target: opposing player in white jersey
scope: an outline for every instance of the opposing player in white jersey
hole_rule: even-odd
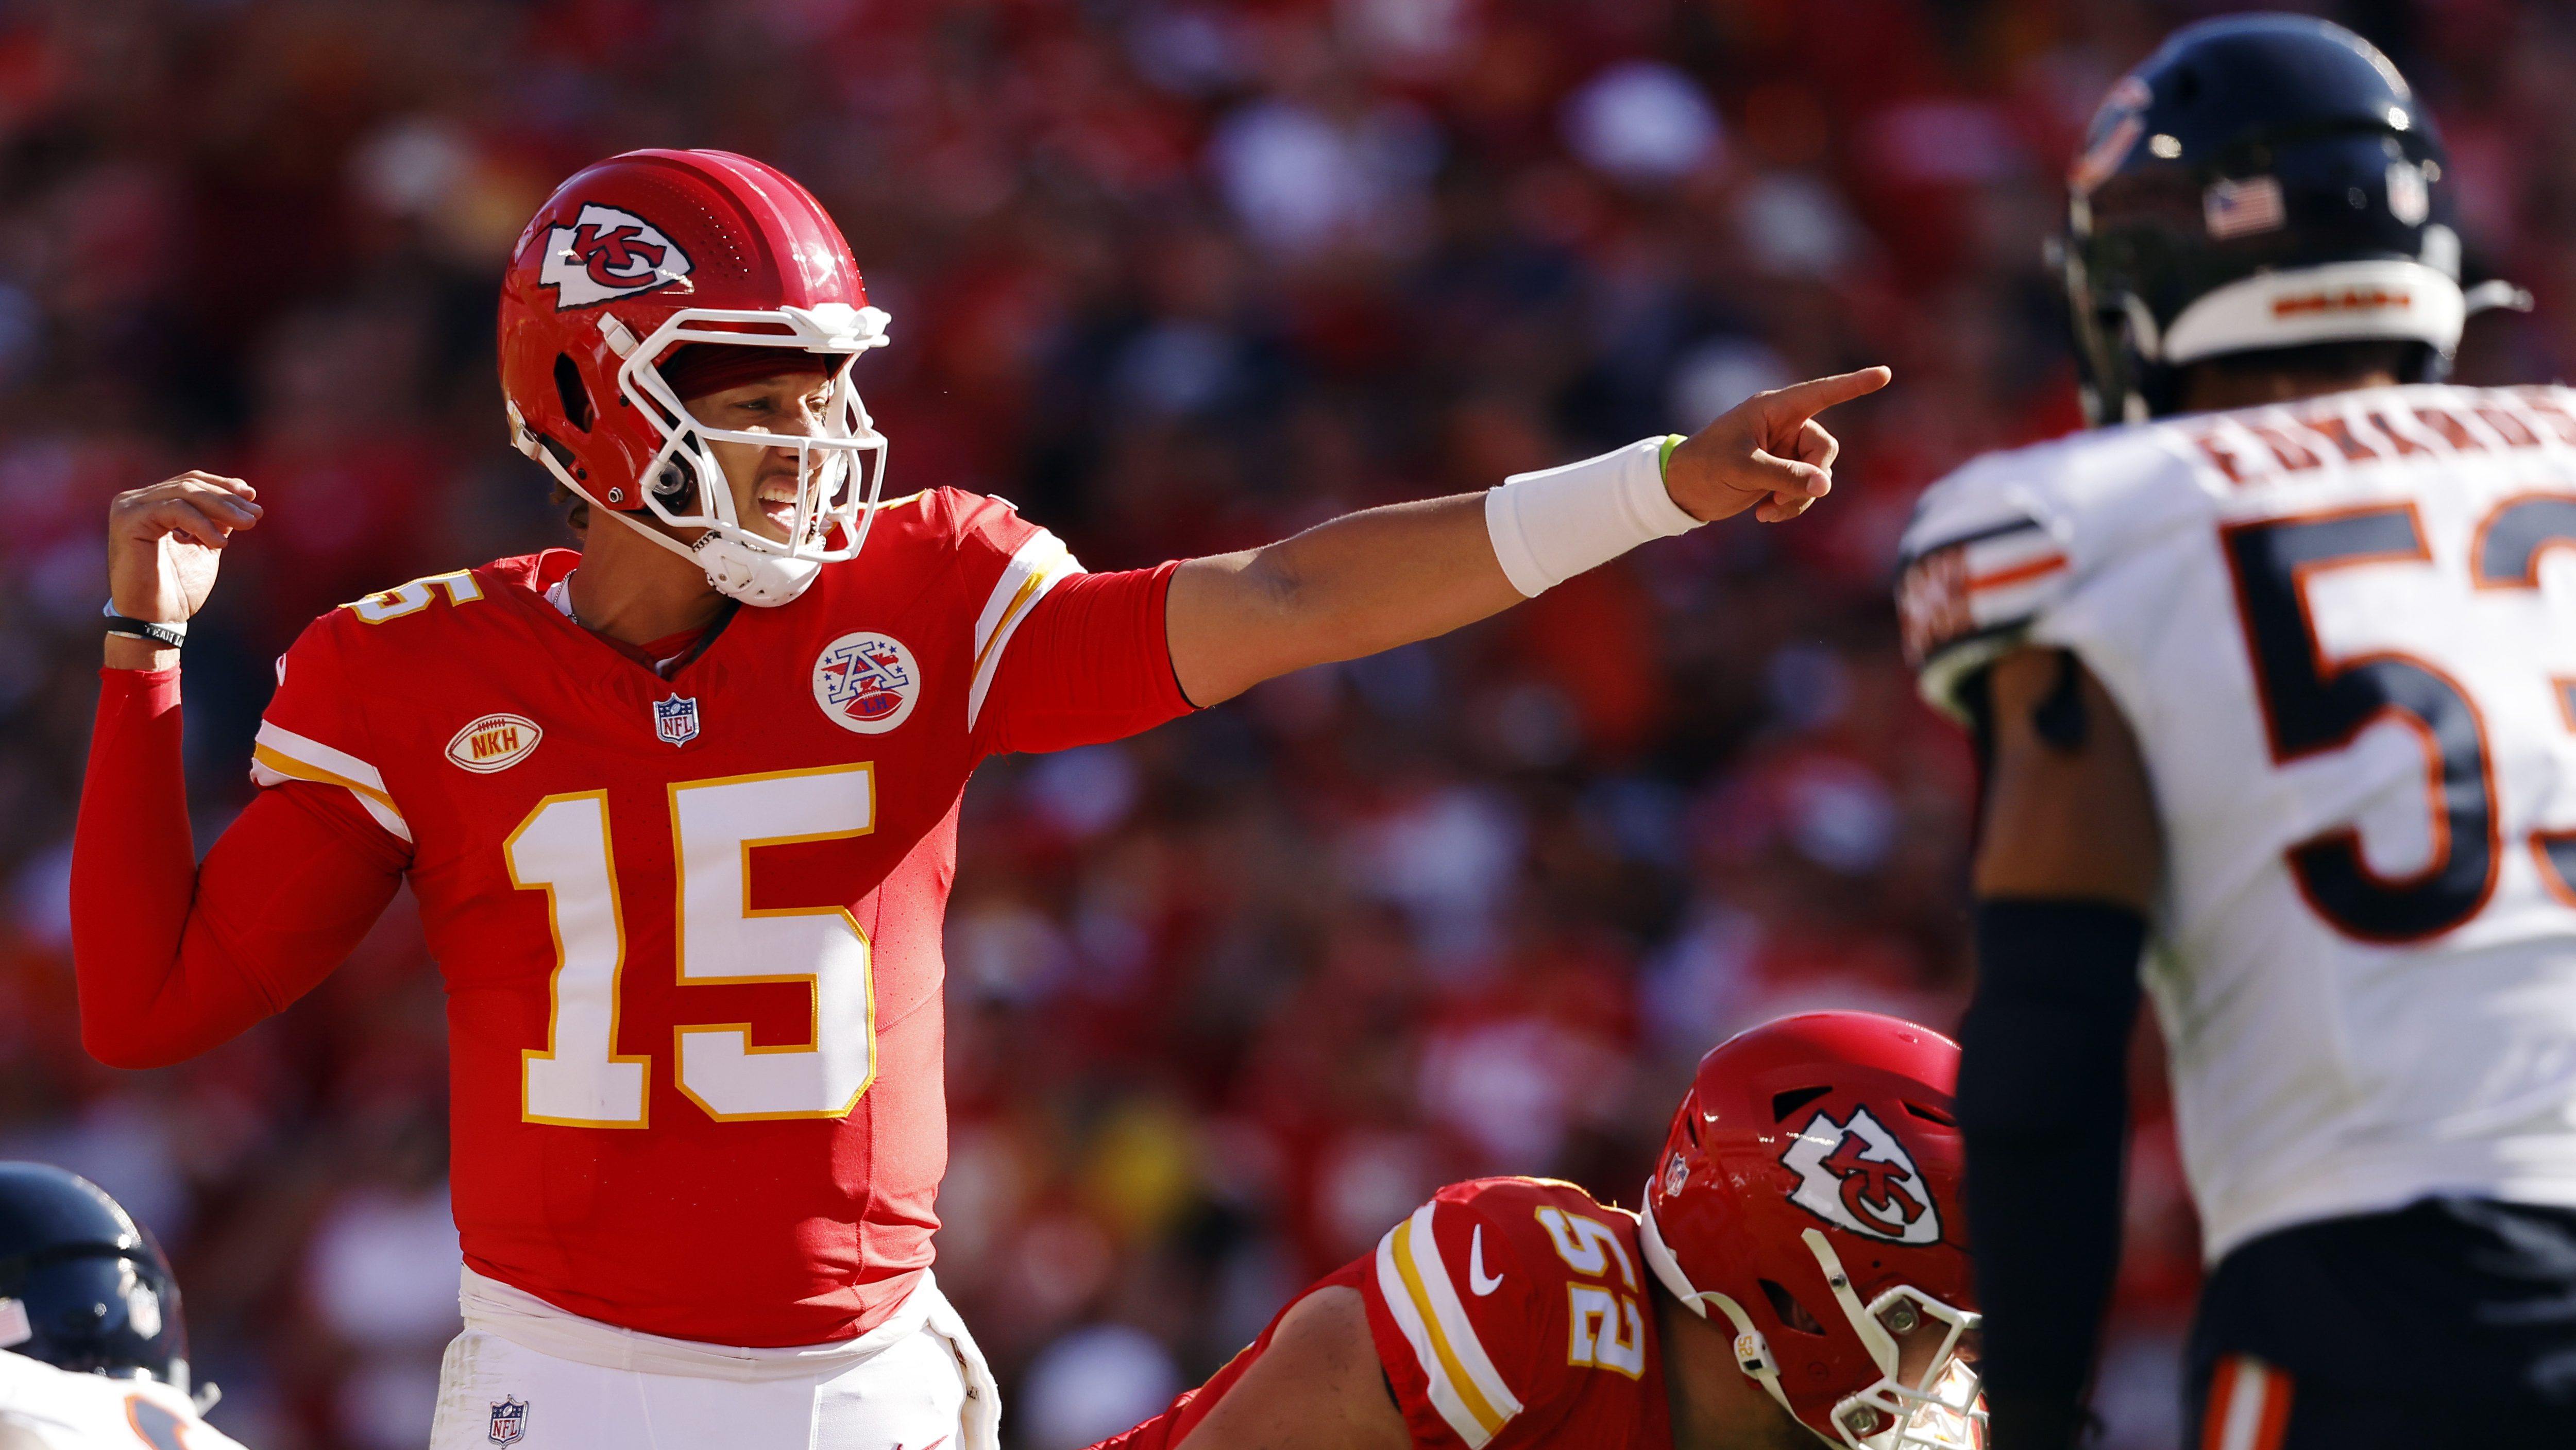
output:
[[[2351,32],[2307,18],[2254,15],[2186,28],[2113,89],[2074,168],[2066,264],[2093,432],[1975,461],[1928,492],[1910,529],[1900,605],[1927,696],[1974,728],[1986,779],[1975,876],[1980,987],[1964,1027],[1961,1104],[1996,1450],[2072,1444],[2118,1255],[2126,1053],[2143,977],[2170,1045],[2182,1147],[2212,1269],[2189,1349],[2190,1435],[2209,1450],[2462,1444],[2555,1423],[2576,1411],[2576,572],[2576,392],[2439,387],[2466,313],[2512,289],[2462,288],[2439,135],[2394,66]]]
[[[158,1248],[116,1201],[87,1181],[58,1168],[27,1162],[0,1162],[0,1450],[103,1450],[107,1447],[147,1447],[151,1450],[239,1450],[235,1442],[203,1422],[200,1412],[216,1398],[211,1386],[193,1395],[178,1289]]]

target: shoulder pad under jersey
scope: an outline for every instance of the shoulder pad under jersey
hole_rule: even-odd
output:
[[[1645,1375],[1649,1352],[1645,1291],[1632,1216],[1596,1203],[1575,1184],[1503,1177],[1451,1185],[1398,1224],[1378,1244],[1370,1296],[1401,1336],[1403,1352],[1381,1339],[1388,1375],[1419,1444],[1459,1444],[1479,1450],[1525,1416],[1541,1434],[1564,1413],[1585,1377],[1603,1371],[1636,1383]]]
[[[2198,476],[2208,469],[2165,428],[2148,425],[2094,431],[1976,459],[1927,488],[1905,533],[1896,599],[1906,654],[1928,702],[1958,718],[1966,717],[1957,687],[1984,666],[2022,643],[2052,607],[2079,589],[2087,576],[2139,542],[2162,535],[2167,524],[2205,514],[2208,500]]]

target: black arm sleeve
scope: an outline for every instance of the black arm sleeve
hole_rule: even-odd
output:
[[[2140,995],[2137,970],[2148,924],[2136,910],[2103,902],[2002,899],[1980,903],[1975,920],[1980,982],[1959,1034],[1963,1050],[1957,1104],[1967,1152],[1965,1198],[1976,1251],[1976,1281],[1986,1322],[1982,1360],[1995,1450],[2059,1450],[2073,1443],[2119,1258],[2127,1124],[2127,1046]]]

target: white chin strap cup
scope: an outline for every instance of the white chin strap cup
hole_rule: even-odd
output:
[[[705,567],[710,584],[722,594],[754,607],[777,607],[797,599],[819,575],[821,563],[813,558],[791,557],[755,551],[732,538],[709,531],[689,547],[694,558]],[[641,522],[621,513],[619,517],[641,529]]]

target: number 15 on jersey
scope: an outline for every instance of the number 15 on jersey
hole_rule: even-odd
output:
[[[675,783],[668,788],[677,884],[675,934],[679,984],[796,983],[808,987],[812,1025],[802,1046],[754,1047],[749,1022],[690,1024],[673,1030],[677,1088],[710,1116],[722,1121],[843,1117],[855,1107],[875,1076],[874,994],[868,940],[843,907],[753,908],[749,895],[751,853],[757,847],[850,838],[874,829],[873,767],[863,764]],[[536,805],[502,844],[512,885],[546,892],[555,947],[546,1048],[523,1053],[522,1114],[525,1121],[583,1127],[646,1128],[652,1055],[618,1054],[619,988],[628,957],[605,790],[550,795]]]

